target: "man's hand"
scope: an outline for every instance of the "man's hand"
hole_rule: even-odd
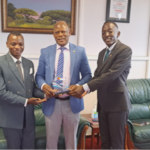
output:
[[[46,83],[43,87],[43,89],[42,89],[46,96],[47,97],[52,98],[50,97],[54,97],[55,93],[54,94],[55,90],[54,90],[47,84]]]
[[[46,96],[47,100],[48,99],[52,97],[56,97],[55,98],[63,95],[64,94],[55,95],[55,92],[54,95],[50,97]],[[55,89],[52,91],[57,92],[59,91]]]
[[[69,90],[74,90],[79,86],[76,85],[70,85]]]
[[[48,100],[47,99],[47,98],[42,99],[38,98],[32,98],[28,99],[27,105],[28,104],[37,105],[42,103]]]
[[[68,94],[70,95],[80,99],[84,96],[85,96],[87,92],[85,92],[82,85],[80,86],[75,85],[71,85],[69,88],[71,92]]]

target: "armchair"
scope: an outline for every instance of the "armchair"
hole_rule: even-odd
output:
[[[133,123],[137,123],[139,124],[145,122],[150,122],[150,79],[131,79],[127,81],[127,85],[129,90],[129,94],[132,105],[132,109],[129,112],[128,128],[130,136],[130,138],[136,148],[141,149],[150,149],[150,124],[142,126],[133,125]]]

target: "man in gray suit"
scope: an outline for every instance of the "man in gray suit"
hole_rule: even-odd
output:
[[[113,22],[105,22],[102,28],[102,36],[103,40],[107,46],[107,47],[102,50],[99,54],[97,65],[94,76],[91,81],[86,84],[82,86],[77,87],[77,86],[72,87],[72,91],[71,94],[77,97],[81,97],[81,94],[86,91],[93,91],[97,90],[98,98],[98,110],[100,130],[101,140],[101,149],[111,149],[109,148],[117,149],[124,149],[125,141],[125,127],[127,120],[128,116],[128,112],[131,107],[131,104],[129,99],[127,86],[126,82],[131,66],[131,57],[132,53],[131,48],[125,45],[118,40],[118,38],[120,35],[117,24]]]
[[[24,49],[24,41],[23,36],[17,32],[13,32],[8,35],[7,42],[7,47],[9,48],[9,52],[5,55],[0,57],[0,125],[3,129],[4,135],[7,141],[7,149],[34,149],[35,141],[35,127],[34,106],[32,105],[37,105],[47,100],[45,99],[41,100],[40,98],[44,98],[44,94],[36,86],[34,80],[34,67],[32,61],[20,56]],[[33,96],[39,98],[32,98]]]

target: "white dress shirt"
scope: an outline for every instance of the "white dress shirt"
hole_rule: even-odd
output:
[[[70,85],[71,76],[70,75],[70,54],[69,43],[68,43],[64,46],[63,47],[67,48],[63,51],[64,55],[64,59],[63,74],[63,79],[64,77],[67,81],[66,85],[67,85],[68,88]],[[61,46],[57,44],[56,47],[56,55],[55,64],[54,79],[57,75],[57,68],[58,64],[59,56],[61,52]],[[69,96],[66,94],[61,95],[63,96],[59,96],[61,97],[65,97]],[[42,84],[41,89],[43,89],[43,86],[47,83],[43,83],[45,84]]]
[[[13,59],[15,64],[16,64],[16,68],[17,66],[16,62],[19,60],[21,63],[20,64],[22,72],[22,74],[24,79],[24,70],[22,64],[22,57],[21,57],[18,59],[17,59],[14,57],[9,53],[12,58]],[[26,107],[28,100],[27,98],[24,105],[24,107]]]
[[[83,87],[84,91],[88,92],[89,93],[90,92],[90,88],[89,88],[88,84],[84,84]],[[110,53],[108,54],[110,54],[117,43],[116,41],[111,47],[108,47],[107,45],[106,50],[109,49]],[[107,50],[104,55],[103,60],[104,60]]]

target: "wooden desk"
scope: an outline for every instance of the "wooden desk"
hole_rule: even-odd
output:
[[[99,124],[95,125],[91,125],[92,130],[91,141],[91,149],[94,149],[94,139],[96,133],[97,139],[97,143],[99,146],[99,132],[100,134],[99,129]],[[82,116],[88,120],[90,117],[91,119],[91,114],[84,114],[80,115]]]

